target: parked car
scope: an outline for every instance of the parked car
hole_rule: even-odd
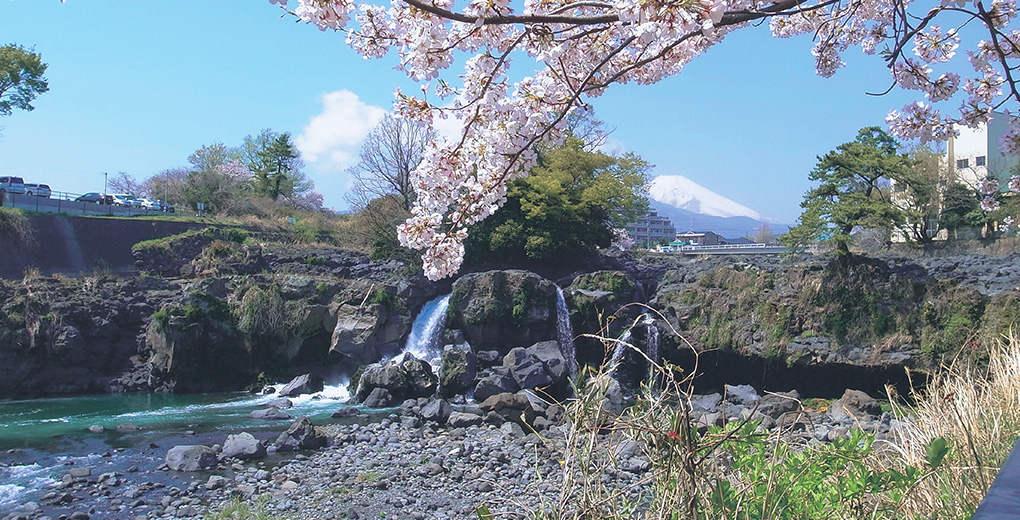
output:
[[[137,199],[141,207],[147,210],[160,211],[161,207],[159,201],[147,198],[148,197],[140,197]]]
[[[112,204],[112,196],[96,192],[89,192],[78,197],[73,200],[79,202],[90,202],[100,204]]]
[[[47,198],[51,197],[51,189],[47,184],[27,183],[26,182],[25,187],[26,194],[30,196],[37,196]]]
[[[126,207],[139,208],[141,207],[141,203],[134,195],[130,194],[111,194],[113,200],[112,204]]]
[[[171,204],[165,201],[161,200],[156,200],[160,210],[165,212],[174,213],[176,208]]]
[[[25,186],[23,178],[12,176],[0,176],[0,193],[25,194]]]

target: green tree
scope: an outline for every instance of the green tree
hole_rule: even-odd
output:
[[[958,229],[962,227],[975,227],[985,225],[987,219],[979,204],[980,197],[977,191],[962,183],[954,182],[947,187],[942,197],[942,205],[939,220],[940,226],[948,230],[951,237],[955,237]]]
[[[288,133],[285,132],[274,136],[256,152],[258,161],[249,166],[254,175],[254,189],[256,193],[269,196],[272,200],[277,200],[280,196],[289,197],[312,188],[300,170],[303,165],[298,152]]]
[[[869,127],[860,130],[855,141],[843,144],[819,159],[809,178],[820,182],[819,186],[809,191],[801,205],[804,210],[797,225],[781,237],[783,242],[795,248],[817,239],[832,244],[839,255],[848,256],[852,232],[858,228],[888,230],[903,223],[905,219],[904,211],[891,200],[891,183],[906,180],[912,161],[908,156],[898,153],[898,145],[893,138],[877,127]]]
[[[647,200],[642,194],[649,165],[637,155],[629,154],[619,157],[588,151],[581,139],[571,137],[559,148],[540,151],[538,164],[527,177],[514,181],[509,187],[506,204],[472,231],[466,246],[470,260],[499,259],[503,261],[538,260],[552,260],[571,257],[610,245],[613,238],[613,228],[624,227],[647,209]]]
[[[48,90],[48,82],[44,76],[47,66],[41,59],[40,55],[19,45],[10,44],[0,47],[0,115],[9,116],[15,108],[30,111],[35,108],[31,103],[36,96]]]

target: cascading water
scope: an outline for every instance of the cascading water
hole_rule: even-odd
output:
[[[557,301],[556,305],[557,313],[557,339],[560,345],[560,349],[563,356],[567,363],[571,379],[576,379],[578,371],[575,348],[573,341],[574,335],[570,320],[569,311],[566,304],[562,289],[558,286],[556,287],[557,297]]]
[[[658,363],[660,362],[658,349],[659,345],[659,331],[654,322],[654,320],[650,314],[646,311],[644,314],[645,317],[643,321],[646,327],[646,348],[645,352],[652,363]]]
[[[620,337],[617,341],[610,362],[611,369],[615,372],[618,365],[622,360],[628,344],[632,337],[631,329],[627,329]]]
[[[446,318],[448,305],[451,295],[447,294],[427,302],[419,313],[414,322],[403,351],[428,362],[434,373],[438,374],[442,352],[441,337],[446,324]]]

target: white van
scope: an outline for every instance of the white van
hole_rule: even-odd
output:
[[[0,176],[0,193],[25,194],[26,190],[23,178],[11,176]]]

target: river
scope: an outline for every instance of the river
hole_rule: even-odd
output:
[[[222,444],[229,434],[246,431],[261,439],[272,440],[292,422],[251,419],[248,414],[276,396],[245,393],[223,393],[192,395],[150,394],[121,394],[8,401],[0,401],[0,518],[21,504],[40,500],[46,493],[51,493],[71,466],[90,467],[94,474],[105,472],[128,472],[160,466],[169,448],[181,444]],[[345,386],[326,386],[322,392],[290,398],[293,407],[284,411],[293,417],[308,416],[316,425],[335,421],[329,416],[342,407],[349,396]]]

